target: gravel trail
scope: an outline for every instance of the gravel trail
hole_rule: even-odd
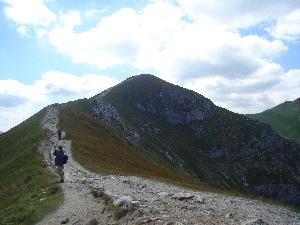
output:
[[[159,224],[166,225],[215,224],[234,225],[239,224],[248,225],[263,224],[290,225],[300,225],[300,214],[283,207],[271,205],[257,201],[211,193],[193,191],[147,179],[131,176],[115,176],[117,175],[103,176],[90,172],[85,169],[73,160],[71,152],[71,140],[66,140],[58,141],[56,132],[59,115],[56,105],[50,105],[41,124],[47,132],[47,137],[41,145],[41,150],[47,163],[53,165],[48,168],[54,172],[53,159],[50,154],[58,145],[62,145],[66,153],[69,157],[68,163],[65,167],[65,183],[61,184],[64,195],[64,201],[57,211],[46,216],[38,225],[58,225],[64,222],[74,225],[93,225],[98,224],[102,225],[113,224]]]

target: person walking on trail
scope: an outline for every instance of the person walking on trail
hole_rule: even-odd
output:
[[[68,157],[65,153],[62,147],[63,146],[59,146],[58,150],[55,150],[53,153],[53,154],[55,157],[55,165],[57,166],[59,177],[60,175],[60,183],[64,183],[64,173],[63,168],[64,170],[64,165],[67,163]]]
[[[58,134],[58,140],[62,140],[62,131],[63,131],[60,127],[57,132]]]

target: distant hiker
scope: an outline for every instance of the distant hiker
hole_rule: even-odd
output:
[[[58,140],[62,140],[62,131],[63,131],[60,127],[57,132],[58,134]]]
[[[58,150],[55,150],[53,154],[54,156],[55,154],[55,165],[57,166],[59,177],[60,175],[60,183],[64,183],[64,173],[63,168],[64,170],[64,164],[66,164],[68,159],[68,157],[65,153],[62,147],[63,146],[59,146]]]

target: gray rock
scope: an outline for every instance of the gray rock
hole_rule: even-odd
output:
[[[80,225],[80,220],[76,220],[76,221],[71,224],[73,225]]]
[[[62,224],[66,224],[70,221],[69,218],[66,218],[62,220],[61,223]]]
[[[185,200],[191,199],[195,196],[193,194],[189,193],[178,193],[174,195],[173,198],[180,200],[180,201]]]
[[[132,198],[128,196],[122,196],[120,197],[119,197],[113,200],[113,205],[120,207],[132,208],[133,207],[138,205],[138,201],[137,201],[132,200]]]
[[[197,195],[194,196],[194,201],[197,203],[203,204],[206,203],[206,199],[204,197]]]
[[[98,219],[93,218],[95,219],[91,219],[86,225],[98,225],[99,224],[97,220]]]
[[[233,219],[234,215],[231,213],[227,213],[225,216],[226,219]]]
[[[260,217],[259,219],[255,219],[249,220],[245,222],[242,222],[241,225],[268,225],[268,223],[262,219]]]
[[[161,197],[166,197],[170,196],[170,193],[166,192],[162,192],[158,193],[158,196]]]
[[[164,224],[165,225],[172,225],[176,224],[172,221],[170,221]]]
[[[90,188],[92,189],[91,192],[94,197],[99,198],[103,198],[105,196],[105,192],[103,188]]]

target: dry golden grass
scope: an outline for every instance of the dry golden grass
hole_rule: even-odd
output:
[[[104,174],[136,175],[137,176],[146,177],[165,182],[198,190],[217,193],[229,196],[233,196],[261,201],[269,204],[287,207],[294,211],[299,212],[299,208],[288,204],[271,199],[260,197],[247,195],[233,190],[221,190],[194,179],[188,177],[172,168],[162,161],[157,159],[148,153],[142,150],[138,150],[130,145],[126,140],[118,136],[116,132],[98,120],[95,119],[86,114],[65,106],[60,111],[60,125],[67,133],[67,138],[72,139],[72,153],[74,158],[89,170]]]
[[[187,177],[177,172],[161,160],[155,160],[155,157],[142,150],[138,150],[130,145],[127,141],[122,138],[113,130],[100,121],[93,118],[86,114],[70,108],[68,107],[63,107],[60,111],[60,126],[67,132],[67,138],[72,139],[72,153],[75,159],[88,169],[96,172],[108,174],[134,175],[153,178],[181,185],[197,188],[201,187],[206,187],[206,185]]]

